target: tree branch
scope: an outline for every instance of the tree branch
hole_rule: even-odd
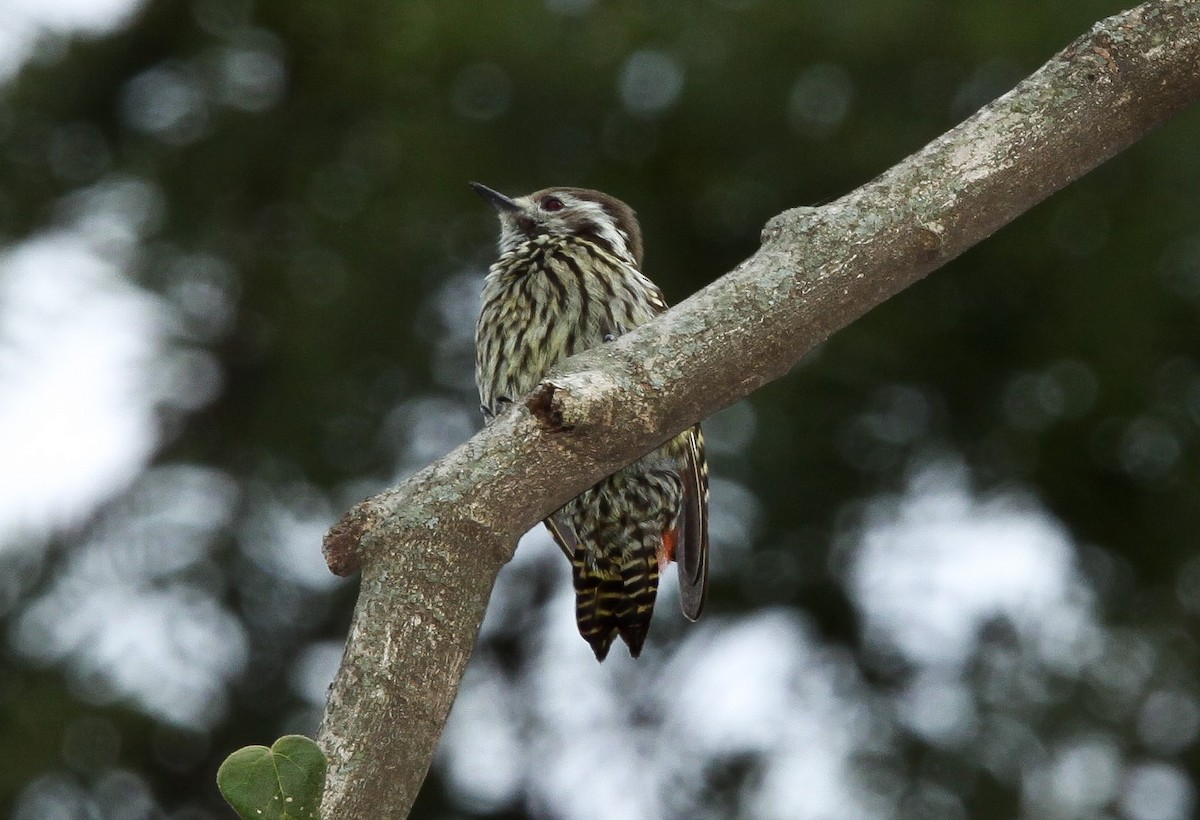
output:
[[[324,801],[326,817],[401,817],[407,812],[421,786],[476,637],[494,579],[522,533],[584,489],[688,426],[786,373],[808,350],[889,297],[938,268],[1200,98],[1200,0],[1154,0],[1101,22],[1007,94],[865,186],[822,208],[795,208],[768,221],[760,250],[727,275],[647,325],[560,365],[528,398],[475,437],[399,486],[354,507],[326,537],[326,555],[332,569],[342,575],[362,567],[362,586],[343,661],[331,691],[318,739],[331,760]]]

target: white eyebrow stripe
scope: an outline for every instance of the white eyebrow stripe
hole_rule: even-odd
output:
[[[631,260],[633,256],[629,244],[629,238],[626,232],[618,228],[614,217],[608,213],[600,203],[589,200],[582,200],[570,197],[570,203],[564,200],[564,204],[568,204],[574,207],[587,216],[590,221],[597,226],[597,233],[599,237],[607,242],[617,254]]]

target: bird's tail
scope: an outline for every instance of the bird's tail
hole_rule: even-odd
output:
[[[576,546],[572,560],[574,583],[576,594],[576,615],[580,634],[591,646],[598,660],[603,661],[618,634],[629,647],[630,654],[636,658],[640,653],[650,625],[659,579],[659,565],[654,547],[638,549],[624,554],[602,554],[589,558],[585,544]]]

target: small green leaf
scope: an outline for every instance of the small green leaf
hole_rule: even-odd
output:
[[[324,785],[327,761],[319,746],[311,739],[298,735],[288,735],[277,740],[270,749],[264,746],[249,746],[236,751],[226,758],[217,772],[218,787],[226,800],[244,820],[306,820],[319,817],[319,804]]]

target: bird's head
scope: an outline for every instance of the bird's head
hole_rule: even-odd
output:
[[[565,187],[544,189],[521,197],[511,198],[479,183],[471,182],[471,187],[497,210],[501,225],[499,244],[501,253],[516,249],[522,242],[544,235],[555,237],[579,237],[594,242],[618,257],[625,259],[640,268],[642,261],[642,243],[641,232],[632,209],[616,198],[595,190]]]

